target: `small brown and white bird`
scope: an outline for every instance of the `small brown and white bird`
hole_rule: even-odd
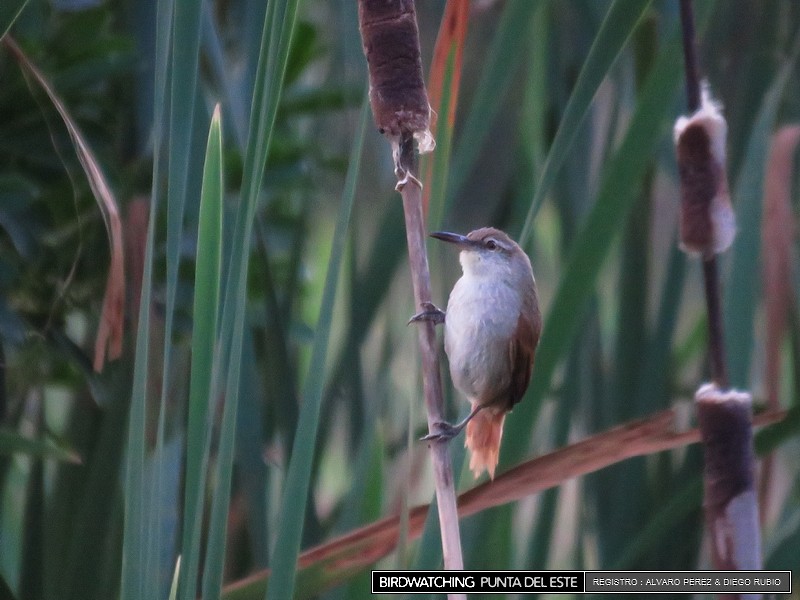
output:
[[[465,236],[446,232],[434,232],[432,237],[454,244],[460,249],[460,261],[463,273],[451,291],[445,315],[431,305],[413,320],[428,319],[445,323],[445,350],[449,360],[451,377],[455,386],[470,401],[472,409],[468,417],[456,425],[439,423],[440,431],[424,439],[449,439],[456,435],[466,426],[465,446],[471,451],[470,466],[476,479],[485,469],[493,479],[498,460],[505,416],[522,398],[529,384],[542,323],[534,277],[528,256],[506,233],[494,228],[480,228]]]

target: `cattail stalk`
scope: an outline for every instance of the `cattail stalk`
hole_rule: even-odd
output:
[[[391,143],[398,182],[396,188],[402,196],[410,267],[416,306],[422,306],[431,301],[430,277],[426,249],[426,232],[422,201],[422,188],[418,176],[418,165],[414,141],[418,142],[420,152],[433,150],[433,140],[429,132],[430,108],[423,78],[414,0],[359,0],[359,19],[363,45],[369,68],[370,100],[376,125]],[[430,446],[433,466],[444,563],[447,570],[463,570],[463,564],[453,472],[448,444],[434,441]],[[436,423],[444,420],[444,405],[434,324],[428,320],[418,324],[418,337],[422,366],[423,388],[429,429],[433,434]],[[465,598],[460,594],[451,594],[449,598]]]
[[[720,108],[700,82],[692,4],[691,0],[680,0],[685,66],[687,103],[690,116],[678,119],[675,128],[675,140],[681,183],[681,248],[702,258],[708,321],[709,362],[712,382],[701,386],[694,396],[698,422],[704,449],[704,510],[713,566],[718,569],[749,570],[761,568],[760,537],[755,476],[752,420],[752,399],[749,393],[730,389],[724,346],[720,287],[716,255],[730,247],[735,236],[735,218],[730,204],[725,163],[726,123]],[[740,594],[727,594],[719,598],[741,598]]]

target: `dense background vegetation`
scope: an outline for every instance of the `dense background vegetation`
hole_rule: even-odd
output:
[[[400,206],[386,144],[362,117],[367,77],[353,1],[167,0],[2,0],[0,35],[23,8],[9,32],[64,105],[109,181],[124,230],[126,298],[123,353],[96,372],[92,365],[111,259],[103,209],[54,100],[8,44],[0,46],[0,594],[19,599],[166,598],[181,554],[178,598],[217,597],[222,581],[233,582],[273,564],[294,563],[296,542],[305,548],[432,498],[425,445],[416,442],[424,423],[415,335],[404,323],[414,313]],[[546,325],[529,394],[508,419],[499,470],[621,423],[688,401],[706,373],[704,312],[699,264],[676,250],[677,178],[670,127],[684,107],[676,1],[507,0],[473,2],[451,148],[441,131],[436,193],[431,199],[430,228],[463,231],[491,224],[519,237],[527,217],[535,217],[527,246],[537,277]],[[729,120],[729,181],[739,220],[738,241],[723,259],[725,320],[731,378],[763,405],[773,384],[783,408],[796,407],[786,425],[763,432],[757,448],[776,450],[764,491],[763,550],[766,568],[800,569],[800,498],[798,494],[798,262],[782,280],[782,316],[765,309],[761,263],[778,238],[761,227],[771,134],[799,118],[800,5],[793,0],[721,1],[696,4],[702,67]],[[708,568],[702,540],[701,451],[697,445],[625,461],[516,503],[486,510],[461,522],[466,568]],[[366,597],[368,570],[321,560],[303,563],[295,593],[335,598]],[[402,516],[399,539],[385,566],[436,568],[441,558],[436,526],[415,543]],[[430,243],[435,300],[441,306],[459,270],[455,254]],[[424,1],[417,6],[424,60],[429,61],[445,2]],[[225,592],[228,598],[264,597],[264,573]],[[465,490],[474,484],[455,442],[456,471]],[[766,336],[767,324],[786,316],[782,338]],[[787,173],[793,215],[797,214],[797,178]],[[451,415],[465,409],[451,390]]]

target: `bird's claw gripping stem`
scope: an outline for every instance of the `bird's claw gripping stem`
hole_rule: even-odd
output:
[[[475,416],[479,412],[485,407],[478,405],[473,408],[469,415],[457,424],[453,424],[443,421],[438,421],[434,423],[434,428],[438,430],[429,434],[419,439],[422,441],[439,441],[446,442],[457,436]]]
[[[457,436],[462,430],[465,424],[460,424],[454,425],[443,421],[439,421],[434,424],[437,431],[429,434],[419,439],[422,441],[439,441],[446,442]]]
[[[410,318],[407,324],[415,323],[424,321],[428,321],[434,323],[434,325],[443,323],[445,320],[445,312],[440,309],[430,302],[422,302],[421,306],[423,310]]]

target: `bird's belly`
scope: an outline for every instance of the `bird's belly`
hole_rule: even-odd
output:
[[[510,352],[510,339],[514,333],[519,316],[519,304],[504,296],[504,290],[495,285],[481,286],[473,281],[471,286],[460,280],[451,293],[445,320],[445,349],[449,360],[451,377],[456,388],[471,400],[484,405],[504,400],[497,397],[499,391],[508,389],[511,377]]]

